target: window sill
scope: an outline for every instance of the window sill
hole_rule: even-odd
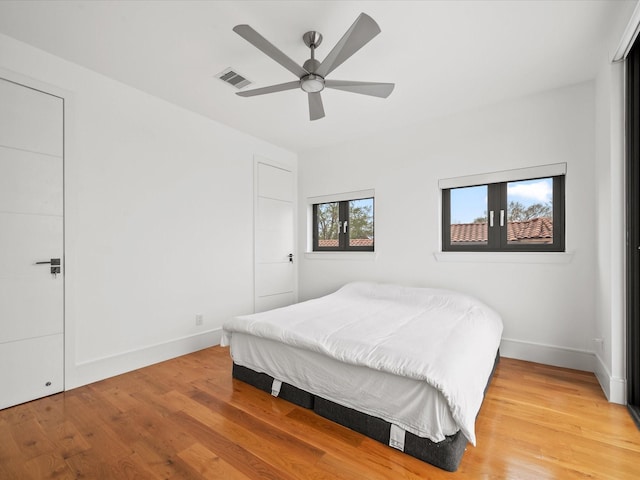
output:
[[[374,261],[376,256],[376,252],[365,251],[357,252],[347,252],[331,251],[329,252],[306,252],[304,255],[305,259],[312,260],[345,260],[354,261],[352,260],[361,261]]]
[[[567,264],[572,262],[574,252],[434,252],[435,259],[439,262],[468,263],[502,263],[545,264]]]

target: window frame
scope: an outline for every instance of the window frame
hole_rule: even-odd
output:
[[[364,197],[350,198],[347,200],[335,200],[323,201],[312,204],[312,252],[371,252],[375,251],[375,198],[373,195]],[[372,200],[373,241],[371,246],[349,246],[349,240],[350,226],[348,221],[349,217],[349,203],[353,201],[364,200]],[[318,218],[317,214],[318,206],[323,204],[338,203],[338,246],[334,247],[320,247],[318,235]],[[346,229],[342,226],[346,218],[347,224]]]
[[[442,252],[565,252],[565,174],[557,175],[538,176],[530,178],[522,178],[490,183],[484,183],[446,188],[442,188]],[[507,221],[503,227],[499,225],[499,213],[501,209],[507,212],[507,184],[513,182],[542,179],[551,178],[553,182],[552,190],[553,214],[553,244],[509,244],[507,238]],[[475,186],[487,186],[487,215],[489,216],[492,211],[498,214],[494,215],[495,221],[493,228],[488,225],[487,243],[483,245],[456,245],[451,243],[451,190]]]

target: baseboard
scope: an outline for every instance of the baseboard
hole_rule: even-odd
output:
[[[589,351],[570,348],[511,339],[503,338],[501,342],[500,351],[501,356],[550,365],[592,372],[594,372],[595,354]]]
[[[68,390],[157,363],[219,344],[222,332],[221,328],[211,330],[135,350],[76,364],[73,372],[66,372],[65,379],[65,390]]]
[[[596,376],[605,395],[610,402],[621,404],[626,404],[626,379],[613,377],[609,370],[598,354],[595,354],[595,364],[594,373]]]

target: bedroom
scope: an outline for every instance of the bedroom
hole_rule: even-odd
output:
[[[231,89],[212,76],[245,56],[243,74],[266,85],[289,77],[230,31],[235,24],[248,22],[279,46],[299,40],[279,37],[288,19],[301,29],[305,9],[318,14],[329,48],[362,10],[378,20],[383,33],[368,47],[401,48],[402,41],[421,41],[417,33],[397,37],[397,7],[361,2],[332,5],[334,12],[298,7],[271,28],[277,9],[251,4],[212,3],[200,18],[214,18],[216,37],[209,33],[205,19],[197,23],[195,39],[160,35],[174,23],[193,21],[180,7],[149,19],[143,6],[113,18],[80,3],[44,5],[1,2],[0,13],[0,65],[2,72],[58,88],[68,101],[69,141],[65,164],[65,388],[70,389],[219,343],[221,324],[228,318],[254,309],[253,182],[254,154],[290,167],[297,174],[297,298],[303,300],[325,294],[350,281],[362,279],[453,288],[478,296],[500,311],[505,321],[502,355],[595,372],[609,399],[623,403],[625,370],[622,286],[623,179],[618,148],[622,129],[619,91],[620,71],[609,63],[636,2],[594,3],[580,36],[558,35],[590,52],[584,70],[560,69],[570,51],[557,44],[547,64],[538,57],[527,60],[548,66],[539,73],[520,68],[518,77],[498,84],[475,78],[474,89],[484,87],[482,103],[463,104],[464,82],[447,85],[458,96],[434,96],[430,109],[451,108],[446,115],[435,118],[410,110],[420,120],[408,125],[386,121],[383,113],[403,98],[402,79],[394,77],[395,61],[388,52],[382,70],[365,66],[371,58],[365,49],[349,63],[349,78],[395,81],[398,89],[385,101],[344,95],[326,101],[327,120],[355,138],[342,136],[332,143],[314,144],[328,126],[309,126],[304,98],[275,96],[268,105],[290,107],[277,122],[269,120],[262,99],[237,99]],[[567,162],[567,252],[560,261],[486,255],[472,261],[433,254],[439,252],[439,179],[560,162]],[[376,189],[376,254],[308,254],[307,209],[311,197]],[[216,100],[238,123],[230,127],[197,113],[199,105],[176,106],[170,81],[150,65],[161,65],[166,51],[175,55],[172,71],[199,65],[201,103],[215,111]],[[454,11],[455,29],[470,31],[455,47],[469,46],[480,33],[473,25],[489,19]],[[262,111],[261,122],[276,131],[271,142],[241,131],[241,124]],[[442,56],[449,46],[427,41],[410,52]],[[357,107],[377,128],[367,135],[348,112]],[[538,75],[541,82],[506,99],[501,92]],[[220,64],[208,60],[216,40],[228,50]],[[531,38],[539,26],[504,22],[511,34],[521,28]],[[151,94],[126,78],[156,78]],[[148,44],[137,28],[144,21],[158,32]],[[440,68],[452,68],[459,51],[440,67],[423,72],[432,79]],[[103,73],[91,58],[110,62],[115,70]],[[98,30],[100,13],[117,34]],[[128,48],[149,58],[144,63],[123,54]],[[68,35],[43,27],[49,22],[67,27]],[[567,77],[547,79],[554,68]],[[263,68],[275,77],[257,78]],[[483,70],[468,57],[469,69]],[[61,53],[50,55],[46,49],[58,47]],[[196,325],[195,315],[202,315],[202,325]],[[300,41],[298,57],[306,54]]]

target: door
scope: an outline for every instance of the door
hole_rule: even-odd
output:
[[[626,180],[627,184],[626,199],[627,216],[626,220],[627,238],[626,264],[627,290],[627,397],[629,411],[640,429],[640,51],[637,39],[627,58],[627,109],[626,113],[627,131]]]
[[[295,269],[294,244],[294,179],[292,171],[259,160],[256,164],[255,235],[255,311],[259,312],[292,304],[294,300]]]
[[[64,353],[63,348],[63,276],[50,272],[62,269],[63,245],[63,100],[58,97],[0,78],[0,409],[55,393],[63,390]]]

